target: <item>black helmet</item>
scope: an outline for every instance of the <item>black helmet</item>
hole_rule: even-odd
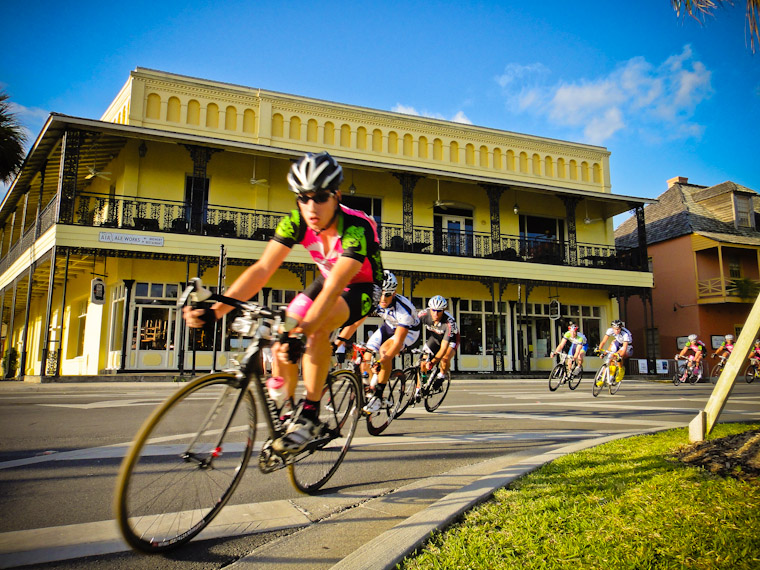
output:
[[[616,319],[611,322],[611,327],[622,328],[623,326],[622,320]]]
[[[326,152],[316,154],[308,153],[297,161],[293,163],[286,179],[292,192],[298,194],[323,190],[334,192],[338,189],[343,180],[343,173],[342,168],[335,159]]]

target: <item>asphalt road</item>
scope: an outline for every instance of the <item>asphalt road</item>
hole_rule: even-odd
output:
[[[362,421],[345,462],[318,497],[300,495],[290,484],[285,470],[264,476],[252,464],[223,514],[233,517],[239,512],[257,512],[256,525],[222,524],[171,555],[156,557],[133,553],[118,539],[111,508],[116,471],[130,440],[151,410],[178,386],[168,383],[44,384],[0,383],[0,513],[0,568],[32,563],[36,568],[204,568],[220,568],[234,562],[256,548],[338,513],[348,513],[375,497],[390,497],[404,489],[406,502],[421,510],[439,496],[421,491],[432,478],[469,469],[495,458],[525,457],[538,451],[594,437],[672,427],[685,427],[706,402],[714,386],[705,383],[694,386],[626,379],[618,394],[591,397],[591,379],[584,379],[576,392],[564,387],[550,393],[545,380],[462,379],[453,381],[449,395],[439,410],[431,415],[421,406],[411,408],[380,437],[369,436]],[[760,419],[760,386],[738,381],[719,421],[751,421]]]

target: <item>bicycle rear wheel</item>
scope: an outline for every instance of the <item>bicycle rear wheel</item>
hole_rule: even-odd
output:
[[[602,365],[598,370],[595,376],[592,387],[592,393],[594,397],[597,397],[601,391],[609,376],[609,371],[606,365]]]
[[[241,391],[239,380],[229,372],[202,376],[184,386],[155,410],[142,426],[121,465],[115,495],[115,512],[117,521],[124,538],[133,548],[150,553],[165,551],[176,547],[190,540],[206,527],[227,502],[244,474],[253,448],[256,424],[256,409],[251,391]]]
[[[694,366],[692,370],[688,379],[689,383],[693,385],[699,382],[700,378],[701,368],[701,363]]]
[[[425,407],[428,412],[434,412],[441,404],[445,398],[449,389],[450,383],[450,373],[446,371],[444,378],[430,378],[428,381],[431,385],[424,402]]]
[[[723,369],[723,363],[718,363],[713,366],[710,373],[710,380],[712,384],[715,384],[719,378],[721,373]]]
[[[609,391],[610,395],[613,395],[617,393],[622,382],[622,380],[619,380],[610,378],[609,387]]]
[[[357,427],[360,406],[359,381],[353,372],[346,370],[338,370],[329,374],[324,387],[320,404],[320,420],[323,424],[322,433],[314,446],[310,446],[298,454],[289,468],[290,479],[295,488],[304,493],[310,494],[320,489],[332,476],[338,468],[347,452]]]
[[[754,364],[749,364],[745,370],[745,379],[747,383],[752,383],[755,377],[755,373],[756,369]]]
[[[564,373],[564,363],[559,363],[554,366],[550,373],[549,380],[549,387],[550,391],[556,391],[562,382],[563,377]]]
[[[582,378],[583,371],[582,366],[578,365],[570,372],[568,379],[568,385],[571,390],[575,390],[578,386]]]

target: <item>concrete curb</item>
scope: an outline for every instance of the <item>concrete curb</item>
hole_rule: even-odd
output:
[[[533,455],[507,455],[466,467],[406,486],[357,507],[310,525],[294,533],[263,545],[228,567],[235,570],[251,570],[265,567],[269,570],[281,570],[308,567],[316,569],[347,570],[390,570],[425,543],[433,532],[443,529],[457,520],[463,513],[491,497],[495,491],[508,485],[518,478],[562,456],[614,440],[657,431],[665,428],[657,428],[650,430],[640,430],[586,439]],[[439,498],[424,508],[409,512],[408,505],[421,495],[429,494],[435,489],[445,488],[454,490],[437,494]]]

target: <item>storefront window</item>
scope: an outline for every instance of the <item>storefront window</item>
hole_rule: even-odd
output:
[[[460,354],[467,355],[482,355],[483,323],[482,314],[464,313],[460,313],[459,323],[460,335]]]

